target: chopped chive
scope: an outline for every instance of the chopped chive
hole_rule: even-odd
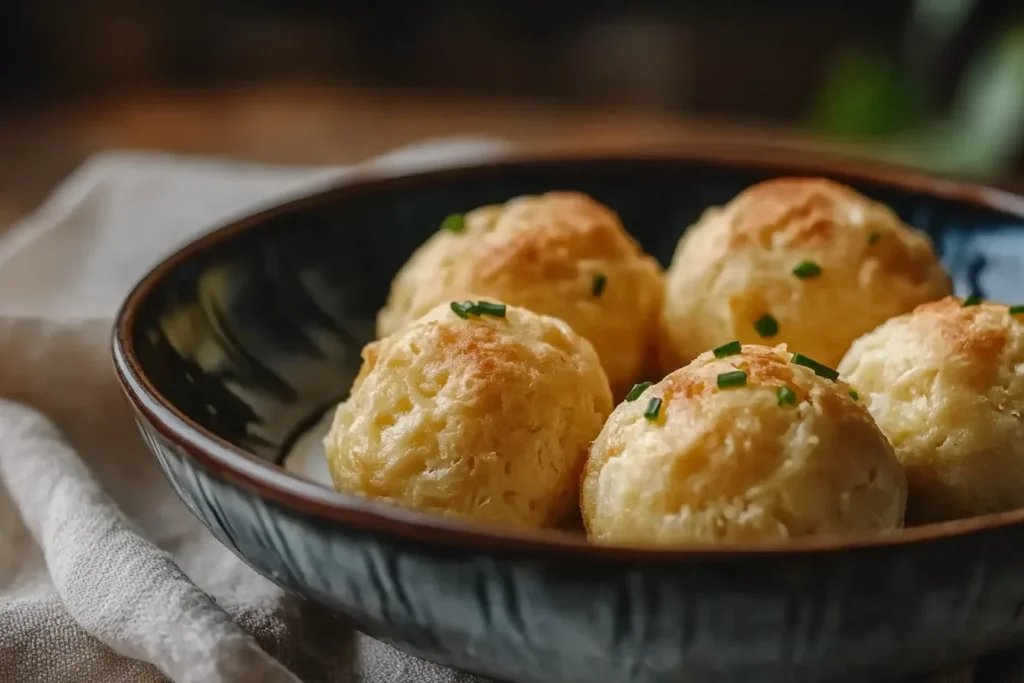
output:
[[[650,399],[643,416],[649,421],[655,421],[658,419],[662,403],[662,399],[658,397],[655,397]]]
[[[739,341],[732,341],[719,346],[713,349],[713,355],[717,358],[722,358],[734,355],[740,354],[742,350],[741,345]]]
[[[855,401],[859,400],[859,393],[855,390],[851,389],[849,392],[850,397]]]
[[[495,303],[484,301],[478,301],[475,306],[475,312],[479,315],[486,315],[503,318],[506,316],[507,308],[505,304]]]
[[[607,277],[601,273],[594,276],[592,284],[592,294],[596,297],[601,296],[607,283]]]
[[[451,305],[452,310],[461,318],[466,319],[470,316],[479,316],[481,311],[477,303],[470,300],[459,302],[452,302]]]
[[[459,233],[463,231],[465,227],[465,218],[463,214],[451,214],[444,219],[441,224],[441,229],[455,233]]]
[[[766,314],[754,322],[754,327],[758,334],[763,338],[770,338],[776,336],[778,333],[779,328],[778,321],[770,314]]]
[[[792,271],[793,275],[801,279],[817,277],[821,272],[821,267],[813,261],[806,260],[799,263]]]
[[[810,358],[799,353],[796,353],[792,355],[791,363],[803,366],[813,370],[819,376],[834,381],[838,379],[839,375],[837,371]]]
[[[872,231],[868,237],[868,241],[869,245],[873,245],[877,243],[881,238],[881,234],[876,231]]]
[[[717,386],[720,388],[729,388],[746,386],[747,380],[747,373],[741,370],[720,373],[717,377]]]
[[[780,386],[777,391],[778,406],[789,405],[795,405],[797,400],[796,394],[787,386]]]
[[[962,307],[966,307],[975,306],[979,305],[982,301],[982,297],[979,295],[971,295],[963,301]]]
[[[1014,305],[1009,307],[1009,315],[1017,315],[1024,314],[1024,305]]]
[[[652,385],[652,382],[646,381],[634,385],[627,395],[625,399],[628,402],[635,401],[646,389]]]

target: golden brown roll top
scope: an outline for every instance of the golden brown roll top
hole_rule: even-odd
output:
[[[383,336],[398,330],[439,303],[473,294],[491,297],[547,315],[561,318],[594,345],[613,387],[622,392],[641,374],[646,355],[653,343],[662,294],[661,268],[628,234],[613,211],[585,195],[573,192],[553,192],[542,195],[518,197],[502,205],[486,206],[470,212],[454,224],[457,230],[440,230],[415,252],[394,280],[388,302],[378,316],[378,334]]]
[[[661,321],[661,357],[666,373],[685,363],[704,350],[736,338],[744,343],[786,344],[834,367],[855,339],[891,317],[913,309],[917,305],[950,294],[952,282],[940,266],[928,236],[902,223],[892,210],[838,183],[815,178],[783,178],[760,183],[742,192],[726,206],[709,209],[681,239],[666,278],[666,296]]]

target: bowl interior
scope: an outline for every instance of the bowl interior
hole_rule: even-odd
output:
[[[582,190],[613,208],[646,249],[667,266],[679,237],[707,207],[724,203],[750,184],[779,175],[824,175],[843,182],[891,206],[905,221],[931,234],[960,295],[976,293],[1004,302],[1024,302],[1024,217],[974,201],[938,196],[923,189],[868,179],[860,173],[827,172],[776,165],[752,165],[680,158],[605,158],[512,162],[377,181],[341,188],[245,219],[203,239],[171,258],[151,279],[127,333],[140,368],[158,394],[198,426],[268,462],[279,463],[295,441],[330,406],[344,398],[360,363],[361,346],[373,338],[375,314],[384,302],[392,276],[447,215],[524,194],[560,189]]]

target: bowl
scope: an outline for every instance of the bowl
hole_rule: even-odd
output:
[[[217,538],[257,571],[284,588],[352,620],[363,632],[417,656],[499,679],[526,682],[823,681],[892,677],[957,663],[1024,640],[1024,510],[909,529],[896,536],[813,537],[783,544],[709,545],[666,550],[593,546],[569,532],[504,533],[342,494],[280,464],[332,405],[345,397],[394,273],[447,214],[523,194],[556,189],[582,190],[614,208],[647,250],[666,264],[679,237],[707,206],[723,203],[752,183],[778,175],[821,175],[844,182],[893,207],[905,220],[931,234],[959,293],[978,292],[1006,302],[1024,301],[1024,199],[1000,191],[887,167],[874,167],[751,144],[703,144],[675,150],[540,155],[402,176],[367,178],[260,212],[205,235],[156,266],[129,295],[115,324],[113,351],[117,372],[149,446],[180,498]]]

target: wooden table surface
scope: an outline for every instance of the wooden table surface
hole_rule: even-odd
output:
[[[525,146],[598,147],[683,143],[716,135],[730,139],[765,136],[794,146],[829,147],[783,130],[748,127],[636,112],[482,100],[476,98],[316,87],[291,86],[196,93],[171,93],[139,95],[62,107],[35,108],[0,116],[0,230],[37,205],[62,178],[92,153],[106,149],[144,148],[184,153],[235,157],[269,163],[314,164],[351,163],[426,137],[453,135],[484,135],[500,137]]]

